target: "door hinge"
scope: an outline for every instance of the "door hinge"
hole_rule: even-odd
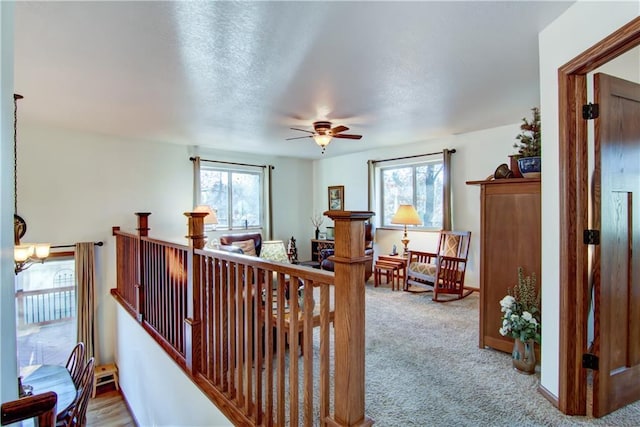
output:
[[[599,230],[592,229],[588,229],[583,231],[583,243],[587,245],[599,245],[600,243],[600,234]]]
[[[589,103],[585,105],[583,105],[582,111],[583,119],[587,120],[591,120],[599,117],[599,105],[597,104]]]
[[[582,367],[585,369],[599,370],[599,360],[598,356],[595,355],[590,353],[585,353],[582,357]]]

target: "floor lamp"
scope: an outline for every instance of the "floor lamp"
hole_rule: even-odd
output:
[[[407,234],[407,225],[421,225],[422,222],[418,213],[412,205],[407,204],[405,205],[400,205],[394,216],[392,217],[391,222],[393,224],[399,224],[404,225],[404,233],[403,238],[401,241],[404,246],[403,257],[408,257],[408,246],[409,240]]]

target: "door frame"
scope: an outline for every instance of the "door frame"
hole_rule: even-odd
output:
[[[558,73],[559,95],[559,165],[560,225],[560,259],[559,284],[560,288],[559,383],[558,408],[564,413],[570,415],[586,415],[587,373],[582,367],[582,355],[587,347],[587,327],[589,305],[587,247],[582,242],[583,230],[588,229],[588,191],[589,181],[588,170],[587,121],[582,119],[582,106],[587,103],[587,74],[640,44],[640,16],[633,20],[559,68]]]

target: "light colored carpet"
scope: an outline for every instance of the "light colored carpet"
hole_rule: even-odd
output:
[[[366,288],[366,414],[376,422],[375,426],[558,426],[590,425],[611,426],[640,426],[640,403],[636,402],[601,419],[565,416],[552,405],[538,392],[539,372],[534,375],[522,375],[512,369],[510,354],[478,347],[479,295],[475,293],[465,299],[446,303],[431,302],[431,293],[416,294],[399,291],[392,292],[389,286],[375,288],[369,282]]]

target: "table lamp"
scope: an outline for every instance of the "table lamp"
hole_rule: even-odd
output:
[[[404,246],[403,258],[408,256],[408,246],[409,240],[407,236],[407,225],[421,225],[422,222],[418,213],[412,205],[408,204],[404,204],[399,206],[394,216],[392,217],[391,222],[393,224],[400,224],[404,225],[404,233],[403,238],[401,241]]]
[[[205,230],[207,225],[211,225],[211,229],[215,229],[215,224],[218,224],[218,221],[216,211],[212,209],[210,205],[199,205],[193,210],[196,212],[208,212],[208,215],[204,217]]]

